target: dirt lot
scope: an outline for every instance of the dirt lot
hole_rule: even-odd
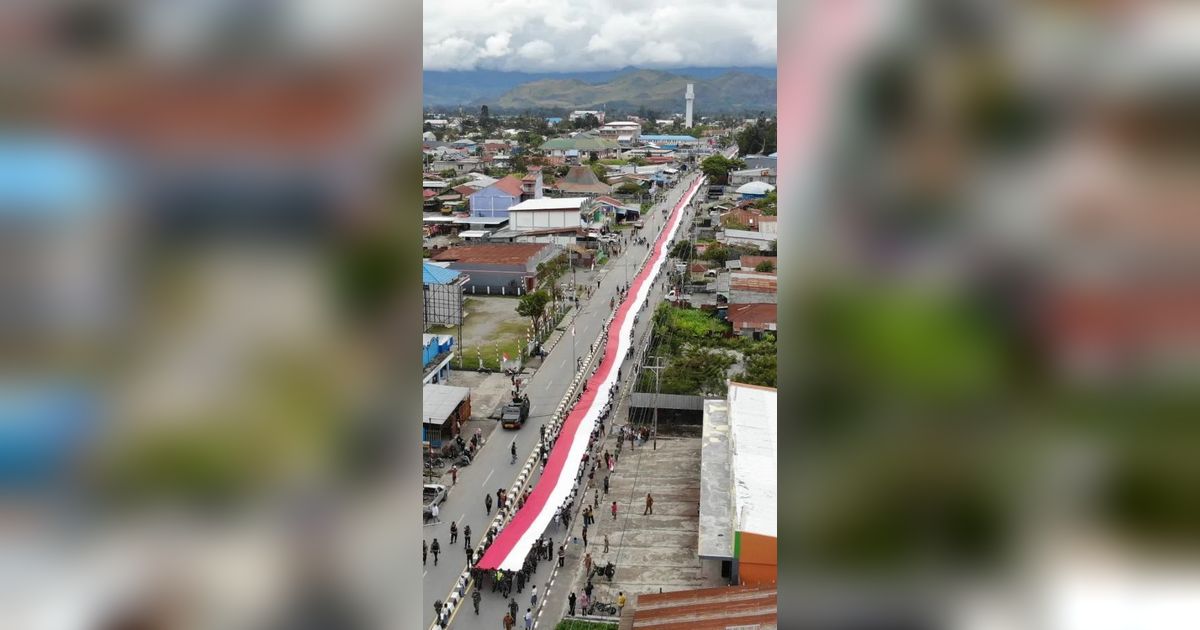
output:
[[[463,338],[458,344],[463,357],[463,368],[478,369],[481,358],[484,367],[499,371],[501,355],[506,352],[510,358],[518,358],[529,328],[529,319],[516,314],[518,299],[514,297],[475,297],[466,298],[464,308],[467,313],[463,328]],[[457,329],[445,327],[432,327],[429,333],[458,335]],[[451,366],[458,368],[460,363],[456,360]]]

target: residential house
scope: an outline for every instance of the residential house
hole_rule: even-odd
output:
[[[462,245],[446,249],[431,256],[430,261],[436,263],[448,263],[447,268],[467,274],[468,280],[463,288],[473,293],[521,294],[535,289],[537,282],[537,265],[552,259],[561,252],[560,248],[552,244],[532,243],[481,243]]]
[[[745,156],[739,159],[744,161],[748,170],[761,169],[768,169],[773,171],[777,170],[777,159],[776,154],[771,154],[770,156],[754,155]],[[777,182],[771,181],[770,183],[774,184]]]
[[[746,304],[730,302],[726,308],[726,319],[731,323],[734,334],[759,340],[766,331],[777,332],[777,303],[756,303]]]
[[[609,193],[611,189],[610,185],[600,181],[591,167],[583,165],[571,166],[566,175],[556,181],[552,188],[560,194],[583,195],[603,195]]]
[[[582,133],[571,137],[560,137],[547,140],[539,147],[547,156],[562,158],[573,157],[569,152],[575,151],[573,156],[577,158],[596,153],[598,158],[604,159],[614,157],[619,153],[620,145],[614,140],[587,133]]]
[[[525,201],[531,199],[539,199],[543,197],[544,187],[543,174],[540,166],[531,166],[528,172],[521,180],[522,190],[521,201]]]
[[[736,269],[744,269],[749,271],[756,270],[759,265],[763,263],[770,263],[773,270],[778,270],[777,258],[773,256],[764,256],[742,255],[738,261],[730,261],[737,263]]]
[[[520,202],[523,192],[522,180],[512,175],[508,175],[494,183],[476,192],[469,197],[470,208],[472,217],[508,217],[508,212],[510,207]]]
[[[747,169],[732,171],[729,175],[729,184],[736,187],[752,182],[762,182],[774,186],[776,183],[776,171],[772,168],[749,168]]]
[[[454,171],[456,175],[462,175],[482,169],[482,162],[479,158],[469,157],[456,160],[438,160],[432,163],[431,168],[437,172],[442,172],[449,169]]]
[[[777,274],[744,270],[730,272],[729,285],[729,304],[751,304],[764,303],[773,304],[777,303]]]

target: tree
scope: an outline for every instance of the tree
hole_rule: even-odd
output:
[[[452,178],[457,175],[457,171],[453,168],[448,168],[439,173],[445,178]]]
[[[761,116],[752,124],[739,131],[735,138],[740,155],[760,154],[765,155],[776,152],[777,122],[773,119],[769,122]]]
[[[635,156],[629,160],[629,163],[635,166],[643,166],[647,165],[646,159],[640,156]]]
[[[599,157],[597,152],[593,151],[589,153],[589,157],[588,162],[593,165],[599,161]]]
[[[729,250],[726,246],[719,243],[714,243],[707,247],[703,256],[704,259],[716,262],[724,263],[728,258]]]
[[[716,154],[704,159],[700,164],[701,171],[713,182],[727,185],[730,171],[745,168],[745,161],[738,159],[729,159],[720,154]]]
[[[489,109],[487,105],[482,105],[481,107],[479,121],[480,128],[486,133],[492,126],[492,122],[490,115]]]
[[[776,387],[777,375],[777,356],[774,342],[759,342],[754,345],[751,351],[747,352],[744,358],[744,370],[737,379],[746,384]]]
[[[623,182],[616,190],[617,193],[625,195],[635,195],[642,192],[642,188],[638,184],[631,182]]]
[[[760,272],[775,272],[775,265],[770,261],[762,261],[755,266],[755,271]]]
[[[670,252],[669,256],[680,259],[687,259],[693,256],[694,249],[690,241],[686,240],[682,240],[677,242]]]
[[[550,296],[545,290],[539,290],[527,294],[521,297],[516,310],[518,314],[530,318],[536,335],[541,329],[539,323],[545,314],[546,305],[550,302]]]

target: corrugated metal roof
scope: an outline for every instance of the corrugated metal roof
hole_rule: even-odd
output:
[[[459,272],[427,263],[423,263],[423,283],[428,284],[449,284],[455,281],[461,275]]]
[[[422,402],[423,406],[423,423],[438,424],[443,424],[463,400],[470,396],[470,388],[439,384],[426,384],[423,388]]]
[[[737,626],[756,626],[764,630],[775,630],[778,626],[777,588],[773,586],[749,587],[732,586],[665,593],[637,595],[632,628],[638,630],[724,630]]]

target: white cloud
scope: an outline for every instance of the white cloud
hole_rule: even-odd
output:
[[[511,50],[509,46],[511,39],[511,34],[506,32],[501,32],[487,38],[482,56],[489,58],[502,57],[508,54]]]
[[[569,71],[611,69],[632,65],[646,67],[719,66],[775,66],[777,13],[775,0],[553,0],[425,0],[423,30],[424,66],[428,70],[472,69]]]

